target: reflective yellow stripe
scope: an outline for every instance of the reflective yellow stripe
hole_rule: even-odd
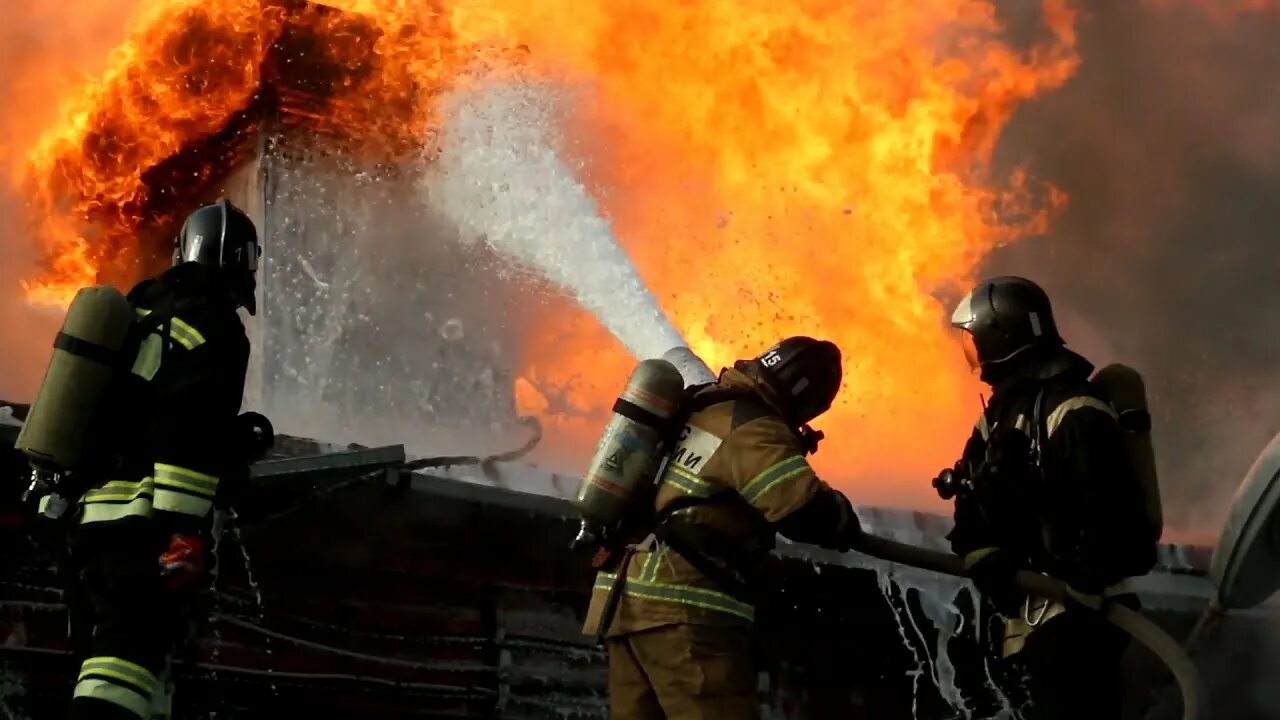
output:
[[[103,675],[123,680],[134,685],[150,694],[154,693],[159,684],[158,678],[150,671],[140,665],[118,657],[99,656],[89,658],[82,663],[79,679],[83,679],[95,675]]]
[[[127,503],[109,503],[105,502],[87,503],[83,506],[83,511],[80,522],[82,524],[89,524],[99,522],[111,522],[134,516],[144,518],[152,518],[152,497],[148,494]]]
[[[754,504],[770,490],[785,481],[810,471],[810,466],[802,454],[784,459],[766,469],[746,484],[740,493],[749,502]]]
[[[140,665],[120,658],[99,656],[90,658],[83,663],[74,692],[75,698],[91,698],[114,704],[144,719],[149,716],[153,697],[160,684],[155,675]]]
[[[966,571],[970,569],[981,560],[993,554],[1000,549],[996,547],[985,547],[970,552],[963,557],[963,566]]]
[[[154,467],[156,488],[153,508],[160,511],[174,512],[203,518],[211,512],[218,487],[219,481],[217,477],[179,466],[157,462]]]
[[[192,326],[181,319],[176,317],[171,318],[170,335],[172,339],[181,344],[189,350],[205,343],[205,339],[201,333]]]
[[[1052,437],[1055,431],[1061,424],[1067,414],[1073,411],[1084,408],[1092,408],[1104,412],[1114,420],[1118,419],[1118,415],[1112,406],[1100,399],[1088,396],[1079,396],[1070,398],[1059,405],[1051,412],[1046,421],[1047,436]]]
[[[125,502],[138,498],[143,495],[150,495],[154,489],[152,479],[148,477],[135,481],[111,481],[88,491],[83,495],[82,500],[84,504],[107,502]]]
[[[205,343],[206,339],[195,327],[177,317],[171,317],[170,323],[169,337],[187,349],[191,350]],[[135,309],[140,317],[147,317],[152,311],[148,309],[139,308]]]
[[[754,609],[750,604],[744,603],[724,593],[704,588],[682,585],[654,582],[637,578],[627,577],[623,592],[627,596],[645,600],[674,603],[730,614],[750,621],[754,620]],[[603,572],[598,574],[594,589],[608,592],[616,579],[616,574]]]
[[[653,581],[660,566],[662,557],[667,551],[666,547],[661,545],[654,551],[649,553],[649,556],[641,572],[640,578],[645,581]]]
[[[73,698],[90,698],[114,704],[143,719],[147,718],[150,711],[151,698],[131,688],[113,683],[109,680],[96,678],[88,678],[79,681],[75,687]]]
[[[214,497],[218,487],[219,479],[215,476],[202,473],[182,467],[163,463],[156,463],[154,467],[156,485],[176,488],[207,497]]]
[[[158,487],[155,492],[154,503],[154,509],[158,511],[175,512],[204,518],[211,510],[214,502],[209,498],[198,497],[182,492],[177,492]]]
[[[152,500],[154,492],[154,486],[151,478],[147,477],[136,481],[111,481],[86,492],[80,500],[84,510],[79,523],[84,524],[115,521],[130,517],[151,518],[153,509]]]
[[[672,463],[667,465],[662,478],[661,483],[671,485],[685,494],[698,497],[710,497],[715,491],[717,486],[702,479],[684,468]]]

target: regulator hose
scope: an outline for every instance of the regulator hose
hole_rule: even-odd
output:
[[[1023,570],[1017,577],[1018,586],[1028,593],[1051,600],[1080,604],[1102,613],[1109,622],[1123,630],[1156,655],[1172,672],[1180,689],[1183,708],[1183,720],[1208,720],[1207,696],[1198,670],[1182,647],[1162,629],[1139,613],[1117,603],[1100,603],[1095,599],[1077,594],[1060,580]],[[887,561],[962,578],[967,577],[961,558],[953,554],[911,545],[872,535],[863,535],[853,550]]]

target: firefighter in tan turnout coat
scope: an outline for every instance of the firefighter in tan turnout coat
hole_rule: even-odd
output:
[[[764,585],[759,570],[779,531],[790,539],[846,551],[862,531],[848,500],[817,477],[805,457],[815,450],[818,436],[806,424],[829,408],[841,383],[840,351],[833,343],[793,336],[751,361],[741,361],[721,374],[718,382],[696,390],[688,402],[692,410],[659,480],[652,534],[633,548],[622,569],[598,574],[584,632],[604,631],[609,659],[610,716],[618,720],[756,719],[759,710],[749,634],[754,615],[753,601]],[[606,612],[607,598],[618,582],[616,612]]]

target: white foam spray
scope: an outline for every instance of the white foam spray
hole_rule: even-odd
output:
[[[965,617],[959,606],[960,595],[968,592],[976,607],[981,607],[971,583],[918,569],[889,563],[857,554],[845,554],[842,559],[854,565],[873,569],[877,572],[880,590],[894,613],[899,633],[919,667],[909,674],[913,680],[913,717],[917,717],[916,708],[920,679],[927,675],[943,699],[960,718],[973,718],[974,714],[957,682],[957,672],[949,651],[950,640],[965,632]],[[865,508],[856,508],[866,532],[902,542],[934,549],[943,549],[945,545],[941,535],[894,513]],[[993,719],[1003,720],[1014,716],[1010,702],[987,667],[985,681],[994,698],[1000,704]],[[921,610],[938,633],[931,652],[927,635],[912,616],[908,593],[915,590]],[[979,609],[970,628],[980,627],[981,614]],[[917,644],[923,652],[916,652]]]
[[[500,82],[457,93],[445,103],[446,121],[438,156],[424,182],[424,190],[438,207],[461,228],[464,238],[483,241],[494,250],[536,272],[569,293],[638,358],[660,357],[671,348],[686,345],[680,333],[665,315],[581,182],[560,157],[561,138],[557,117],[566,92],[551,86],[524,82]]]

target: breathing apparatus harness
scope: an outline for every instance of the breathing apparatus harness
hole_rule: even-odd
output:
[[[679,497],[659,511],[651,511],[626,534],[632,537],[639,536],[646,527],[648,531],[642,541],[619,547],[604,544],[598,551],[592,565],[598,570],[615,566],[616,579],[609,589],[597,631],[597,642],[603,642],[625,590],[630,562],[637,552],[652,552],[658,544],[667,546],[728,594],[741,601],[750,603],[757,597],[758,585],[753,569],[754,562],[773,549],[775,532],[767,519],[732,489],[725,488],[708,497]],[[744,387],[713,389],[714,383],[689,386],[680,410],[671,419],[663,446],[667,451],[664,468],[676,446],[680,431],[686,426],[692,415],[719,404],[734,401],[757,402],[769,407],[756,389]],[[746,509],[751,520],[751,542],[729,542],[713,531],[682,519],[695,508],[710,505],[737,506]],[[824,434],[805,425],[791,428],[807,455],[815,452]],[[639,500],[645,508],[651,508],[659,483],[655,483],[649,494]],[[624,414],[632,409],[615,407],[613,411]]]
[[[54,521],[62,519],[70,505],[99,479],[116,469],[122,460],[118,442],[126,428],[133,426],[136,419],[126,408],[135,406],[122,396],[136,385],[127,381],[143,343],[150,334],[158,333],[167,339],[174,318],[195,303],[188,299],[179,299],[167,292],[150,312],[135,318],[119,351],[112,351],[106,347],[58,332],[53,344],[56,349],[87,358],[115,368],[115,379],[103,403],[98,406],[93,427],[97,437],[88,463],[82,468],[68,469],[33,467],[30,484],[23,495],[22,502],[26,505],[39,498],[48,498],[36,512],[42,518]],[[169,342],[161,342],[160,366],[169,352]]]

